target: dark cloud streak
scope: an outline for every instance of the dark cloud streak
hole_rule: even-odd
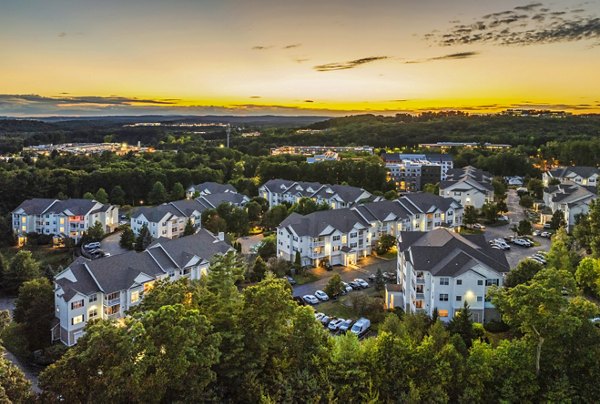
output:
[[[320,72],[324,72],[331,71],[352,69],[362,65],[379,61],[389,59],[389,56],[372,56],[353,60],[345,62],[338,62],[330,63],[319,65],[314,66],[313,69]]]

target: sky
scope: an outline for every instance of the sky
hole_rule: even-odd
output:
[[[560,109],[576,113],[600,113],[600,0],[580,1],[418,0],[123,0],[0,0],[0,116],[189,114],[282,115],[345,115],[359,113],[387,114],[455,109],[476,113],[492,113],[508,108]]]

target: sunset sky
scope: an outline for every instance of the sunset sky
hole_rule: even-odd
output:
[[[160,0],[102,0],[0,0],[0,116],[186,114],[227,114],[340,115],[365,112],[386,113],[460,108],[472,112],[493,112],[507,108],[537,108],[564,109],[575,113],[600,112],[600,0],[539,2],[484,0],[253,0]]]

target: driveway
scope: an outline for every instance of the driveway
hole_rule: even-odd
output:
[[[107,253],[111,253],[111,256],[122,254],[129,251],[129,250],[122,248],[119,243],[122,231],[118,231],[108,236],[101,241],[101,250]]]
[[[248,254],[257,253],[254,251],[253,253],[252,249],[257,245],[261,243],[264,238],[264,234],[257,234],[259,235],[241,237],[236,240],[241,246],[241,254]]]
[[[334,266],[332,271],[327,271],[321,268],[317,268],[310,270],[321,277],[316,281],[300,285],[294,286],[293,293],[294,296],[302,296],[308,294],[312,294],[317,290],[323,290],[332,276],[338,273],[344,282],[349,282],[357,278],[367,279],[370,274],[376,274],[378,267],[383,272],[396,272],[396,259],[389,260],[373,257],[367,257],[361,262],[359,262],[360,266],[345,267],[339,266]]]

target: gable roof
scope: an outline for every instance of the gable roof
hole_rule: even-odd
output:
[[[223,184],[215,182],[205,182],[197,185],[193,185],[190,189],[202,193],[212,194],[229,192],[233,193],[237,193],[237,190],[232,185],[228,184]]]
[[[552,177],[557,178],[565,178],[571,176],[579,176],[583,178],[588,178],[594,175],[599,175],[600,171],[597,167],[583,166],[572,166],[568,167],[560,167],[550,170],[549,173]]]
[[[346,233],[353,229],[357,223],[365,227],[371,226],[365,219],[352,209],[348,208],[319,211],[303,216],[296,213],[293,213],[284,220],[279,227],[290,227],[299,236],[306,236],[317,237],[323,233],[328,227]]]
[[[34,198],[22,202],[13,212],[15,212],[21,209],[28,215],[57,214],[65,212],[69,212],[73,215],[82,216],[92,213],[108,210],[111,206],[102,204],[94,200],[82,199],[68,199],[64,200],[41,198]]]
[[[238,206],[245,204],[249,199],[249,198],[242,194],[229,192],[222,192],[224,193],[219,193],[203,195],[196,199],[196,201],[202,204],[211,208],[215,208],[224,203],[229,203]]]
[[[479,238],[468,238],[443,228],[439,228],[428,232],[400,232],[398,248],[413,265],[416,271],[428,271],[435,275],[456,276],[472,267],[476,263],[480,263],[500,273],[508,272],[510,268],[505,256],[501,250],[493,249]]]

